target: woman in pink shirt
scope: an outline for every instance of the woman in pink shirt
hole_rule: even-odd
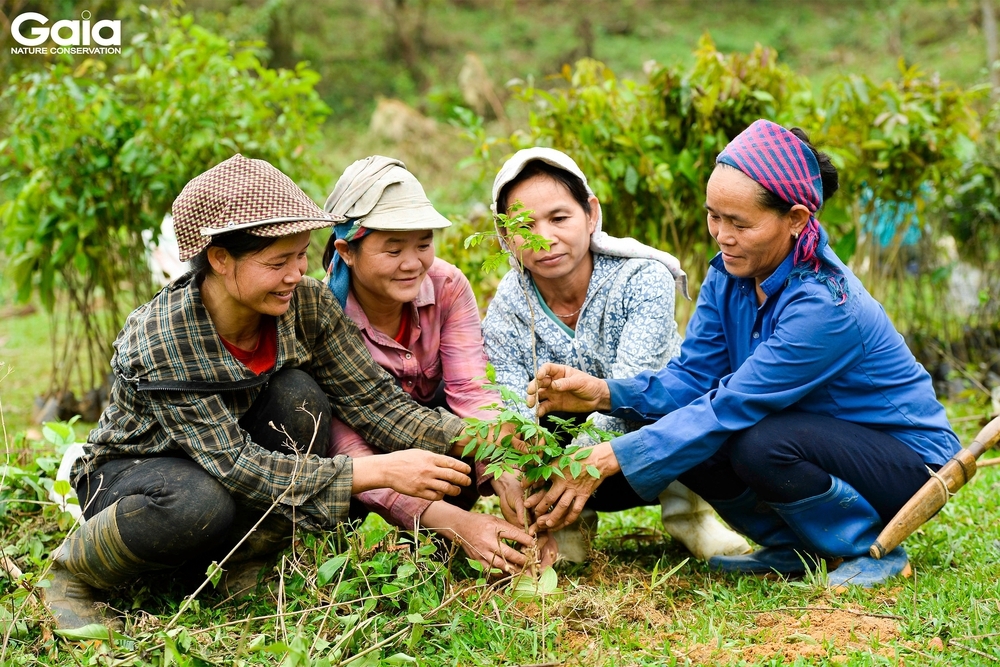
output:
[[[326,203],[326,210],[344,215],[348,221],[336,226],[325,251],[324,264],[329,267],[327,282],[349,318],[355,322],[372,357],[419,403],[459,415],[485,417],[481,407],[500,402],[498,396],[482,388],[486,362],[477,304],[470,283],[458,268],[434,256],[433,230],[452,224],[433,208],[416,178],[396,159],[374,156],[355,162],[344,173]],[[386,489],[369,490],[354,497],[366,507],[402,529],[413,530],[418,524],[460,544],[470,557],[508,572],[520,571],[527,562],[520,548],[530,546],[535,540],[516,525],[523,498],[519,482],[511,475],[485,480],[479,465],[474,489],[448,501],[427,501]],[[329,455],[367,456],[382,453],[338,420],[333,420]],[[498,494],[505,519],[469,511],[478,495]]]

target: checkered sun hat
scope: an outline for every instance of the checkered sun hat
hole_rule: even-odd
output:
[[[265,237],[281,237],[330,226],[344,219],[340,216],[324,212],[286,175],[266,161],[246,158],[237,154],[189,181],[171,207],[180,260],[189,260],[210,244],[212,236],[238,230]]]

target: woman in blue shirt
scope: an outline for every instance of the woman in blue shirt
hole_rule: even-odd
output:
[[[878,562],[866,555],[873,540],[911,495],[960,448],[934,393],[929,375],[916,361],[880,306],[829,246],[815,214],[838,187],[837,171],[826,155],[813,149],[804,133],[760,119],[733,140],[719,156],[705,193],[709,229],[722,251],[712,261],[678,358],[660,372],[645,372],[626,380],[600,380],[565,366],[545,365],[528,388],[529,402],[539,401],[539,412],[600,410],[649,425],[594,448],[589,460],[605,477],[621,471],[640,496],[650,499],[676,478],[707,500],[732,526],[764,547],[750,555],[714,557],[709,564],[726,571],[802,573],[811,559],[828,558],[829,583],[871,586],[908,569],[907,557],[901,547]],[[538,518],[540,527],[555,528],[574,517],[600,481],[586,476],[562,481],[528,499],[528,506],[551,509]]]

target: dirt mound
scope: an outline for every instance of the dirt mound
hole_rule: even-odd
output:
[[[900,638],[899,630],[894,620],[845,610],[811,610],[796,616],[781,612],[757,615],[745,636],[747,646],[721,647],[714,644],[698,644],[685,655],[695,664],[729,664],[744,660],[751,663],[765,662],[781,656],[791,663],[800,657],[805,659],[829,657],[834,662],[846,661],[846,653],[866,650],[890,658],[895,654],[893,648],[881,646],[886,642]]]

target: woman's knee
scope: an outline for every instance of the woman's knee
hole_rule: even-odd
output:
[[[191,460],[167,457],[162,459],[142,492],[123,497],[118,507],[117,518],[122,536],[128,546],[138,555],[155,562],[168,563],[195,555],[198,550],[222,539],[232,523],[236,508],[235,501],[219,481]]]
[[[325,453],[329,444],[329,432],[332,413],[327,395],[314,379],[307,373],[299,369],[283,369],[272,376],[264,390],[241,421],[241,425],[246,429],[257,444],[272,451],[287,451],[286,442],[290,439],[302,451],[311,447],[312,452]]]
[[[791,411],[769,416],[753,427],[731,438],[732,465],[737,474],[764,499],[773,502],[791,502],[823,493],[830,488],[830,471],[828,457],[835,456],[830,450],[837,449],[837,444],[831,440],[831,432],[838,429],[837,419]]]
[[[317,410],[329,409],[329,401],[325,393],[311,375],[301,369],[293,368],[283,369],[272,375],[268,383],[267,391],[276,392],[294,405],[310,404],[306,407]]]
[[[731,437],[728,442],[733,467],[741,477],[745,473],[762,472],[777,465],[781,465],[796,457],[794,442],[794,418],[782,413],[766,417],[757,424]]]
[[[179,533],[188,535],[192,541],[201,544],[212,544],[229,529],[236,511],[236,502],[218,480],[207,473],[192,480],[189,488],[185,489],[179,502],[175,503],[173,508],[174,524]]]

